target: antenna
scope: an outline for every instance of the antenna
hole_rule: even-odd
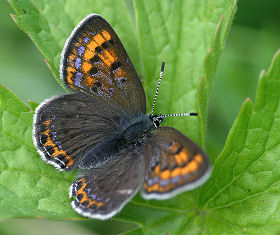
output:
[[[161,115],[158,117],[161,118],[171,117],[180,116],[199,116],[199,113],[182,113],[180,114],[175,114]]]
[[[164,70],[165,65],[165,61],[163,61],[161,67],[160,75],[156,91],[152,107],[152,114],[153,116],[156,101],[160,85]]]
[[[163,61],[161,67],[160,75],[156,91],[152,107],[152,111],[151,116],[154,116],[154,113],[155,105],[158,93],[160,85],[164,70],[165,66],[165,61]],[[199,116],[199,113],[182,113],[178,114],[173,114],[161,115],[161,114],[155,118],[158,120],[158,122],[160,118],[161,119],[160,122],[161,122],[163,118],[169,117],[182,116]]]

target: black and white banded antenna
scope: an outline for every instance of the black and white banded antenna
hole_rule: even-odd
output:
[[[182,116],[199,116],[199,114],[197,113],[181,113],[179,114],[174,114],[160,115],[159,118],[173,117]]]
[[[165,61],[163,61],[161,67],[160,75],[156,91],[152,107],[152,111],[151,115],[153,116],[154,114],[154,110],[157,97],[159,89],[163,74],[165,66]],[[199,116],[199,113],[180,113],[178,114],[174,114],[160,115],[156,118],[158,119],[162,119],[167,117],[171,117],[186,116]]]
[[[154,113],[154,110],[157,97],[160,85],[164,70],[165,66],[165,61],[163,61],[161,67],[160,75],[156,91],[152,107],[152,111],[151,115],[155,114]]]

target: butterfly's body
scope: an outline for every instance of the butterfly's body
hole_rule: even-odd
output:
[[[201,148],[177,130],[170,127],[159,127],[164,116],[146,115],[146,98],[142,84],[120,40],[108,22],[99,15],[93,14],[87,17],[76,27],[67,40],[61,56],[60,75],[63,82],[73,93],[55,97],[45,101],[37,107],[34,117],[33,128],[33,136],[34,144],[43,159],[60,170],[66,171],[78,168],[82,174],[70,187],[69,196],[73,198],[72,205],[73,209],[82,215],[92,218],[107,219],[115,215],[133,196],[142,185],[142,197],[149,199],[165,199],[176,195],[180,192],[189,190],[199,186],[209,178],[210,172],[210,164],[208,158]]]
[[[119,128],[115,132],[109,133],[109,137],[97,144],[85,154],[85,155],[78,164],[80,168],[85,169],[89,169],[98,167],[103,164],[107,161],[113,158],[117,158],[118,156],[122,156],[124,153],[133,149],[137,150],[139,153],[142,152],[142,143],[148,139],[155,127],[149,116],[139,113],[138,115],[125,117],[124,119],[119,120]]]

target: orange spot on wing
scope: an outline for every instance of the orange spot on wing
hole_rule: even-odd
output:
[[[186,175],[186,174],[190,173],[190,170],[187,164],[185,167],[181,169],[181,173],[182,175]]]
[[[75,71],[77,70],[71,67],[68,67],[67,70],[67,78],[66,78],[68,83],[70,84],[74,84],[73,79],[72,81],[73,75],[73,73],[77,72]]]
[[[126,73],[123,69],[119,69],[114,71],[114,75],[117,77],[126,77],[127,74]]]
[[[110,40],[111,38],[111,36],[108,31],[104,30],[102,32],[103,37],[107,40]]]
[[[189,168],[192,173],[194,171],[197,170],[198,166],[199,166],[197,162],[196,161],[192,161],[188,164],[189,166]]]
[[[181,170],[179,167],[175,168],[171,173],[171,177],[174,178],[178,176],[180,176]]]
[[[81,182],[82,184],[82,185],[79,189],[78,191],[77,189],[76,195],[82,194],[83,195],[82,199],[78,202],[82,204],[83,202],[88,201],[88,205],[85,207],[89,208],[92,205],[96,204],[97,209],[103,205],[104,203],[102,201],[98,202],[96,200],[89,198],[88,197],[86,192],[85,191],[86,186],[87,184],[85,180],[85,178],[82,178],[77,182]]]
[[[109,49],[110,50],[104,50],[102,54],[99,54],[99,56],[104,63],[109,67],[110,67],[112,63],[118,59],[118,58],[113,51]]]
[[[176,142],[174,143],[173,144],[170,148],[169,146],[169,151],[173,153],[177,151],[179,147],[179,144]]]
[[[87,62],[83,62],[82,65],[82,70],[84,73],[88,73],[89,70],[93,67],[91,63]]]
[[[54,142],[53,144],[53,141],[49,139],[48,139],[46,143],[45,142],[44,146],[50,146],[55,147],[56,146]],[[45,133],[44,132],[44,134],[45,134]],[[53,157],[53,156],[52,155],[52,157]]]
[[[49,130],[50,123],[50,119],[49,119],[42,124],[45,124],[46,126],[46,131],[45,131],[40,134],[45,135],[47,136],[47,140],[46,143],[42,144],[45,146],[52,146],[52,147],[56,146],[52,140],[51,141],[50,134],[50,128]]]
[[[87,49],[86,51],[85,49],[84,56],[84,60],[90,60],[92,57],[93,59],[93,57],[95,54],[95,52],[91,50]]]
[[[51,122],[50,119],[47,119],[47,120],[43,122],[43,124],[48,126],[48,124],[49,126]]]
[[[61,154],[62,154],[66,155],[66,151],[64,150],[60,150],[56,149],[52,156],[53,157],[55,157]]]
[[[180,153],[180,156],[183,162],[186,163],[188,160],[188,154],[186,150],[187,149],[183,149]]]
[[[90,76],[86,76],[84,81],[84,85],[87,87],[92,87],[94,84],[95,83],[95,79],[94,78]]]
[[[51,133],[50,127],[51,121],[49,117],[47,120],[43,122],[43,125],[46,125],[46,130],[40,134],[48,136],[47,137],[47,141],[43,144],[45,147],[49,146],[53,147],[54,153],[50,156],[54,158],[61,154],[64,155],[64,159],[65,157],[68,161],[66,165],[66,167],[67,167],[71,166],[74,162],[74,160],[68,155],[67,154],[65,150],[60,150],[57,146],[53,141],[51,138],[50,131]]]
[[[84,56],[85,60],[89,60],[90,59],[94,56],[96,47],[100,46],[106,41],[111,39],[111,36],[106,30],[102,31],[102,34],[98,34],[94,36],[90,43],[87,45],[87,49]],[[102,49],[104,50],[100,53],[98,55],[103,62],[109,67],[110,67],[112,63],[118,59],[118,58],[112,49],[108,49],[106,50]]]
[[[105,41],[105,40],[101,34],[98,34],[92,38],[96,41],[97,44],[101,46]]]
[[[182,170],[182,174],[185,174],[183,175],[190,173],[190,172],[194,172],[196,169],[197,171],[197,169],[199,165],[194,159],[193,161],[192,161],[185,166]]]
[[[78,88],[71,84],[68,84],[70,88],[74,90],[78,90]]]
[[[76,193],[76,195],[80,194],[84,195],[83,196],[81,200],[80,203],[82,203],[87,200],[88,197],[87,196],[86,192],[84,190],[87,184],[88,183],[86,183],[84,178],[82,178],[77,182],[82,182],[82,185],[80,189],[79,187],[79,189]]]
[[[97,206],[96,204],[97,209],[103,205],[104,205],[104,203],[100,201],[101,202],[97,202]]]
[[[179,166],[181,166],[185,164],[188,160],[188,156],[186,151],[184,148],[183,150],[174,156],[176,161]]]
[[[66,158],[69,160],[67,164],[66,163],[66,167],[68,167],[72,165],[73,165],[74,161],[70,156],[66,155]]]
[[[165,180],[170,179],[170,173],[171,175],[170,169],[169,171],[168,169],[160,173],[160,175],[159,175],[161,180]]]
[[[157,165],[154,170],[154,174],[157,175],[158,175],[160,171],[160,167],[161,166]]]
[[[68,58],[68,60],[72,61],[77,57],[73,54],[70,54]]]
[[[83,41],[81,37],[79,38],[78,39],[78,40],[81,46],[82,43],[83,45]]]
[[[201,154],[197,154],[195,157],[195,159],[198,163],[202,163],[203,162],[203,158]]]
[[[98,47],[99,46],[97,42],[93,40],[91,40],[89,44],[88,43],[87,48],[93,52],[95,51],[96,47]]]
[[[158,183],[154,184],[153,186],[147,187],[147,192],[155,191],[159,191],[160,188]]]
[[[183,165],[183,160],[181,158],[180,154],[177,154],[174,156],[176,161],[179,166],[182,165]]]

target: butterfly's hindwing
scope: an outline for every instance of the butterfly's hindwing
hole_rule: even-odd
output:
[[[143,183],[144,173],[144,158],[135,150],[131,149],[123,152],[105,165],[91,170],[72,184],[69,190],[69,196],[74,198],[71,204],[74,210],[80,214],[91,218],[106,219],[115,215],[135,194]]]
[[[210,175],[210,163],[207,156],[201,148],[181,133],[175,129],[170,127],[158,127],[156,130],[145,144],[144,149],[144,153],[146,164],[146,168],[143,191],[142,193],[145,199],[165,199],[174,196],[183,191],[187,191],[198,187],[208,179]]]

